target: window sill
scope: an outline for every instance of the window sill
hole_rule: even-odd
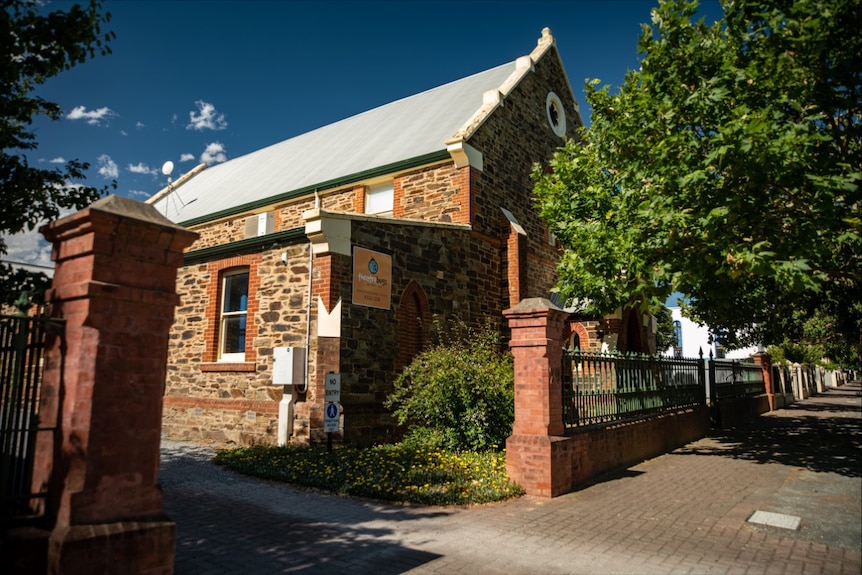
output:
[[[256,363],[252,362],[202,362],[199,369],[203,372],[252,372],[256,371]]]

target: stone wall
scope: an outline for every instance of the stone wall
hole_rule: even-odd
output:
[[[254,326],[256,333],[247,347],[246,364],[222,363],[215,361],[217,303],[218,269],[227,267],[224,260],[182,267],[179,272],[178,287],[180,302],[170,334],[168,368],[163,424],[165,435],[174,438],[247,444],[257,441],[274,442],[276,438],[278,403],[282,398],[282,387],[272,385],[272,348],[277,347],[306,347],[306,309],[308,298],[308,244],[301,244],[264,251],[251,256],[228,258],[238,264],[244,264],[255,270],[258,280],[249,302],[249,326]],[[282,265],[282,253],[287,254],[287,265]]]
[[[165,398],[165,432],[171,437],[241,443],[276,441],[282,388],[272,385],[272,348],[284,346],[308,347],[309,389],[296,397],[294,437],[299,440],[319,439],[322,426],[321,388],[325,369],[338,368],[342,374],[346,441],[364,443],[396,433],[381,404],[406,356],[398,338],[405,322],[396,319],[398,302],[411,281],[420,287],[428,308],[424,313],[446,320],[457,317],[476,327],[489,320],[505,332],[500,312],[520,298],[548,294],[556,281],[555,262],[559,250],[534,209],[530,173],[534,163],[546,163],[563,140],[551,132],[544,107],[549,89],[560,97],[566,110],[567,134],[573,135],[579,120],[556,49],[552,46],[470,138],[468,143],[482,153],[484,165],[458,167],[450,160],[393,174],[393,219],[356,217],[351,243],[393,255],[393,307],[388,311],[350,305],[350,257],[337,254],[315,257],[311,272],[315,288],[308,311],[309,268],[306,244],[275,247],[244,255],[222,256],[181,268],[178,284],[181,303],[171,335],[167,394]],[[250,268],[249,328],[245,362],[226,364],[216,361],[219,273],[241,264]],[[276,233],[304,226],[303,213],[314,208],[333,212],[362,214],[366,186],[380,182],[379,178],[289,200],[274,206]],[[191,252],[244,240],[246,214],[194,228],[200,235]],[[318,295],[329,312],[342,299],[341,338],[316,338]],[[510,210],[527,233],[514,238],[515,229],[499,208]],[[281,254],[286,253],[288,266],[281,266]],[[469,224],[472,229],[446,225]],[[306,345],[306,330],[313,335]],[[402,218],[413,223],[395,223]]]
[[[391,394],[398,367],[406,361],[400,352],[402,344],[409,345],[408,339],[399,337],[403,328],[398,317],[398,305],[405,291],[422,293],[420,300],[428,306],[427,315],[444,324],[456,318],[474,326],[482,325],[486,318],[500,322],[499,248],[477,238],[465,226],[412,223],[382,218],[358,218],[352,221],[351,244],[392,255],[392,292],[390,309],[381,309],[352,304],[351,275],[336,271],[353,269],[350,255],[329,254],[328,274],[333,283],[326,288],[332,291],[329,309],[341,298],[341,338],[318,338],[317,345],[326,346],[337,345],[337,350],[327,349],[332,359],[323,359],[318,354],[318,365],[337,365],[341,375],[341,401],[344,411],[342,439],[349,444],[364,445],[396,438],[399,434],[382,403]],[[318,441],[324,439],[319,411],[322,406],[320,389],[326,369],[312,373],[312,384],[307,395],[297,402],[297,439]],[[429,339],[432,325],[423,327]]]
[[[551,90],[559,96],[566,111],[567,135],[572,138],[579,123],[576,103],[571,97],[565,74],[555,48],[551,48],[534,66],[534,72],[526,75],[494,112],[470,139],[470,144],[482,152],[484,157],[484,171],[474,173],[472,184],[473,197],[472,220],[475,231],[493,237],[506,237],[510,225],[499,208],[506,208],[515,216],[527,235],[528,270],[522,270],[520,276],[525,284],[518,290],[521,298],[536,297],[547,297],[556,281],[555,262],[558,255],[558,247],[551,239],[546,226],[534,208],[532,170],[534,164],[547,165],[556,149],[564,144],[564,140],[554,135],[548,123],[545,110],[547,93]]]
[[[272,384],[272,348],[285,346],[308,347],[310,380],[314,381],[318,349],[316,337],[306,342],[309,270],[308,245],[304,243],[187,265],[179,270],[178,289],[181,300],[170,336],[169,364],[164,413],[164,434],[172,438],[242,444],[277,441],[278,405],[284,389]],[[354,241],[372,249],[397,252],[398,270],[405,270],[404,280],[393,288],[393,315],[401,291],[414,276],[429,290],[428,297],[446,305],[439,312],[470,319],[477,325],[482,314],[497,318],[501,309],[499,245],[478,240],[460,228],[457,239],[447,239],[432,228],[394,226],[400,231],[387,238],[364,237]],[[394,179],[395,213],[398,217],[431,222],[463,222],[468,218],[470,167],[457,169],[451,161],[398,174]],[[225,364],[217,361],[219,272],[245,265],[251,271],[249,301],[249,339],[245,362]],[[363,413],[358,437],[392,435],[391,427],[378,402],[385,393],[375,389],[375,380],[391,386],[394,370],[391,358],[386,353],[356,368],[364,359],[353,360],[349,367],[363,383],[355,385],[353,419]],[[363,212],[365,185],[353,185],[291,200],[275,208],[277,232],[304,226],[302,214],[318,205],[325,210],[348,213]],[[201,234],[190,252],[243,240],[247,214],[195,228]],[[296,402],[295,438],[303,441],[312,437],[311,429],[322,426],[322,416],[311,406],[321,402],[313,385]],[[380,330],[372,330],[376,334],[347,355],[368,358],[367,346],[379,337]],[[314,271],[320,282],[333,282],[321,259]],[[317,297],[312,298],[309,333],[316,333]],[[344,284],[336,297],[350,301],[349,284]],[[441,276],[431,284],[422,277],[431,269]],[[384,218],[366,228],[389,229]],[[394,332],[387,335],[391,349],[398,350]],[[329,310],[336,301],[323,297]],[[478,265],[469,264],[467,258],[476,257]],[[286,254],[288,265],[281,265],[282,254]],[[451,285],[461,283],[460,289],[453,291]],[[351,262],[342,262],[349,271]]]
[[[446,164],[425,168],[395,179],[395,217],[400,217],[432,221],[463,223],[469,223],[470,168],[457,169],[451,162]]]

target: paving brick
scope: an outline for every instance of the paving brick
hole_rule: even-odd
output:
[[[860,464],[861,385],[850,384],[765,415],[750,426],[717,434],[631,468],[628,472],[554,499],[526,497],[499,504],[463,509],[403,507],[312,492],[232,474],[209,463],[212,449],[190,443],[164,442],[161,477],[166,512],[178,525],[176,572],[184,574],[231,572],[264,573],[439,574],[537,574],[690,573],[699,575],[845,573],[857,575],[862,571],[862,470]],[[797,531],[746,523],[755,510],[798,515],[803,521]],[[798,494],[813,485],[817,485],[804,502]]]

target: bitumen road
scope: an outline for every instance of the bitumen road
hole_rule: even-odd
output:
[[[578,491],[552,499],[525,496],[508,502],[464,508],[402,506],[320,493],[243,476],[212,465],[213,446],[163,440],[160,478],[166,514],[177,523],[175,572],[179,575],[256,574],[485,574],[861,574],[862,563],[862,386],[856,381],[764,415],[743,427],[722,431],[608,477]]]

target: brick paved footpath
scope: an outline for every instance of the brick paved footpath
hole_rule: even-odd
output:
[[[748,428],[720,433],[644,463],[580,491],[550,500],[527,497],[499,504],[462,509],[397,506],[311,492],[236,475],[210,464],[211,448],[187,443],[163,442],[161,482],[164,489],[166,513],[178,524],[176,574],[397,574],[645,574],[668,573],[719,574],[862,574],[862,469],[859,464],[862,444],[862,386],[855,382],[763,416]],[[797,531],[746,521],[757,510],[801,518]]]

